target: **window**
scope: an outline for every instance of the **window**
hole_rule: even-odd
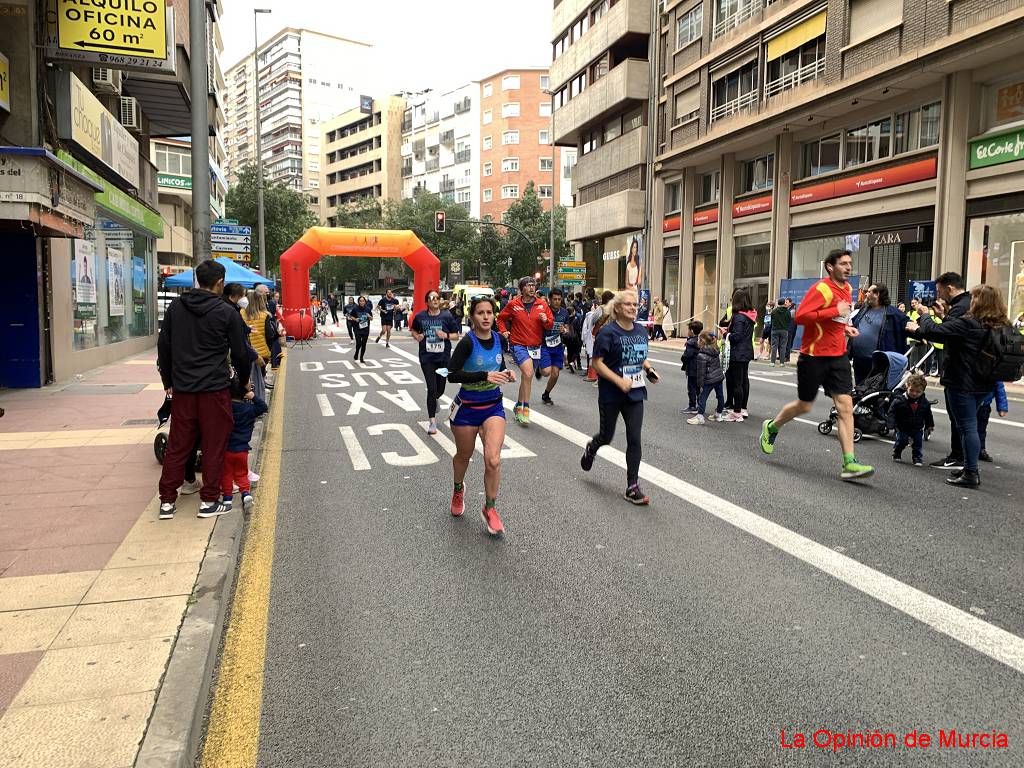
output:
[[[833,134],[803,145],[803,177],[808,177],[836,171],[840,168],[841,146],[841,134]]]
[[[485,125],[491,124],[493,119],[492,114],[492,110],[484,110],[482,114],[482,124]]]
[[[538,143],[542,145],[546,145],[551,143],[549,131],[548,129],[543,129],[539,131],[538,138]]]
[[[539,160],[539,170],[548,172],[553,171],[553,158],[549,157],[541,157]]]
[[[715,14],[716,22],[713,32],[716,38],[749,19],[762,8],[762,0],[716,0]]]
[[[538,191],[538,197],[542,199],[548,199],[552,198],[553,194],[553,189],[552,185],[540,185],[537,187]]]
[[[787,30],[768,41],[766,49],[767,71],[767,81],[765,87],[767,97],[823,76],[825,67],[825,39],[826,13],[822,12]]]
[[[456,190],[456,202],[462,204],[466,204],[470,203],[471,199],[471,194],[470,190]]]
[[[493,195],[492,189],[488,188],[482,190],[482,198],[483,202],[491,202]]]
[[[718,202],[720,195],[720,171],[714,171],[714,172],[698,175],[696,181],[695,195],[696,195],[695,203],[697,206]]]
[[[740,194],[770,189],[773,185],[774,169],[774,153],[741,162],[740,172]]]
[[[518,90],[520,87],[520,77],[517,75],[509,75],[502,78],[502,91],[513,90]]]
[[[492,96],[493,91],[493,87],[491,83],[488,83],[483,86],[483,97],[488,97]]]
[[[539,103],[539,115],[542,117],[550,117],[552,112],[551,105],[551,101],[544,101]]]
[[[597,131],[589,131],[581,135],[581,154],[587,154],[601,146],[601,134]]]
[[[547,75],[540,75],[540,90],[550,90],[550,77]]]
[[[518,185],[503,185],[501,189],[501,195],[502,199],[515,199],[519,197],[519,189]]]
[[[934,103],[921,108],[920,112],[921,116],[921,138],[920,147],[923,148],[939,144],[939,128],[941,111],[939,103]]]
[[[482,142],[482,146],[484,150],[488,150],[492,149],[493,143],[491,136],[484,136]]]
[[[748,62],[738,68],[719,77],[713,81],[712,90],[712,107],[711,118],[712,122],[736,113],[742,109],[757,103],[758,97],[758,80],[757,63],[756,59]]]
[[[699,39],[702,35],[703,5],[702,3],[677,18],[676,31],[676,48],[680,49],[694,41]]]
[[[516,117],[520,117],[520,104],[516,102],[503,103],[501,112],[503,118]]]
[[[892,147],[892,119],[888,117],[853,129],[847,129],[845,143],[845,167],[849,168],[890,156]]]
[[[664,209],[666,214],[681,211],[681,182],[665,183],[665,207]]]
[[[623,133],[627,133],[643,126],[643,108],[638,107],[634,110],[625,114],[622,119],[623,127]]]
[[[502,137],[502,145],[515,145],[519,144],[519,134],[518,130],[504,131]]]
[[[676,126],[697,117],[699,113],[700,95],[700,89],[697,87],[676,94],[675,99],[675,109],[673,125]]]
[[[587,82],[587,72],[582,72],[570,80],[568,86],[568,96],[570,100],[578,95],[586,88]]]
[[[502,172],[517,172],[519,169],[519,160],[516,156],[509,158],[502,159]]]
[[[167,145],[158,145],[156,151],[156,163],[159,171],[165,173],[188,176],[192,174],[191,165],[191,152],[190,148],[184,148]]]
[[[618,137],[622,134],[622,120],[620,116],[618,116],[606,122],[603,128],[603,139],[602,143],[606,144]]]
[[[903,4],[889,0],[850,0],[849,17],[850,21],[849,32],[849,43],[853,44],[867,39],[885,30],[902,22]]]
[[[491,176],[493,171],[493,163],[489,161],[483,164],[483,176],[487,177]]]

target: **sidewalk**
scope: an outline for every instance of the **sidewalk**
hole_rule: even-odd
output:
[[[128,768],[133,765],[217,519],[196,519],[198,495],[180,497],[176,519],[158,522],[156,492],[160,468],[154,457],[155,414],[163,399],[153,351],[93,371],[72,382],[40,389],[0,392],[0,405],[7,413],[0,421],[0,634],[0,768],[87,765],[94,768]]]

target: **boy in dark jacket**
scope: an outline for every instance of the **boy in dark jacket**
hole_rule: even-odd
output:
[[[253,498],[250,492],[249,469],[248,461],[251,441],[256,419],[266,413],[268,409],[266,403],[246,387],[237,384],[232,387],[232,398],[231,402],[234,424],[225,453],[221,487],[224,503],[230,508],[233,498],[233,486],[237,486],[242,496],[244,513],[249,513],[253,505]]]
[[[902,462],[902,451],[912,442],[912,457],[914,466],[923,466],[923,446],[925,430],[934,430],[934,422],[929,402],[925,396],[927,381],[923,375],[913,375],[908,378],[906,392],[896,396],[890,408],[890,413],[896,428],[896,439],[893,454],[893,461]]]
[[[688,405],[686,409],[682,409],[680,413],[689,414],[698,414],[697,403],[700,391],[698,364],[698,357],[699,349],[698,338],[703,329],[703,323],[699,321],[690,321],[688,325],[688,333],[681,360],[683,364],[681,368],[685,373],[687,378],[688,398]]]
[[[716,334],[710,331],[702,331],[698,338],[699,351],[696,360],[697,377],[700,388],[696,414],[686,421],[692,425],[703,425],[705,421],[704,413],[711,391],[715,392],[717,400],[716,413],[710,418],[714,421],[721,421],[724,408],[723,382],[725,377],[721,364]]]

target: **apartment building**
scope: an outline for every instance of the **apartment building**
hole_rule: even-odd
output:
[[[480,163],[476,155],[480,150],[480,83],[475,81],[441,93],[431,90],[405,94],[407,104],[403,115],[401,157],[402,197],[408,200],[426,191],[438,194],[447,200],[465,207],[470,217],[480,218]]]
[[[327,120],[322,126],[321,151],[320,216],[330,227],[335,225],[335,212],[339,206],[364,198],[400,200],[402,189],[401,127],[406,107],[405,100],[397,96],[389,96],[378,99],[365,97],[359,107]]]
[[[376,92],[376,78],[371,59],[373,48],[368,44],[303,29],[283,28],[260,45],[258,60],[259,98],[256,94],[256,71],[251,53],[227,70],[226,75],[228,90],[226,99],[228,178],[234,184],[240,168],[256,162],[256,117],[259,116],[264,171],[268,179],[308,193],[315,211],[320,209],[319,196],[322,124],[329,118],[358,106],[360,95]]]
[[[964,274],[969,284],[992,283],[1008,296],[1013,316],[1024,310],[1024,66],[1019,56],[1024,25],[1024,0],[667,0],[660,15],[656,65],[658,81],[654,215],[651,286],[677,304],[676,317],[716,318],[734,288],[749,288],[758,306],[778,295],[783,280],[819,277],[823,257],[833,248],[849,248],[862,279],[887,283],[894,300],[906,298],[910,281],[925,281],[948,269]]]
[[[554,103],[553,128],[555,144],[577,148],[578,158],[570,178],[574,207],[567,212],[566,236],[574,245],[577,259],[587,262],[586,281],[588,286],[613,288],[625,285],[626,261],[634,242],[643,250],[647,203],[649,100],[652,85],[648,53],[654,4],[647,0],[555,0],[552,22],[553,61],[549,71]]]
[[[567,173],[575,163],[576,149],[554,147],[551,131],[552,102],[548,72],[545,68],[506,69],[481,80],[481,149],[480,153],[481,193],[480,215],[499,221],[506,210],[525,190],[529,182],[533,182],[543,208],[549,210],[553,199],[564,205],[571,205],[571,191]]]

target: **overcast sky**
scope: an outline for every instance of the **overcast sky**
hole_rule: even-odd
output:
[[[450,87],[480,79],[502,69],[516,67],[549,66],[551,57],[550,34],[553,0],[442,0],[433,3],[420,0],[226,0],[220,27],[225,47],[222,65],[225,70],[253,49],[253,7],[270,8],[273,13],[259,16],[259,33],[261,43],[283,27],[300,27],[373,44],[378,52],[382,78],[388,90]]]

